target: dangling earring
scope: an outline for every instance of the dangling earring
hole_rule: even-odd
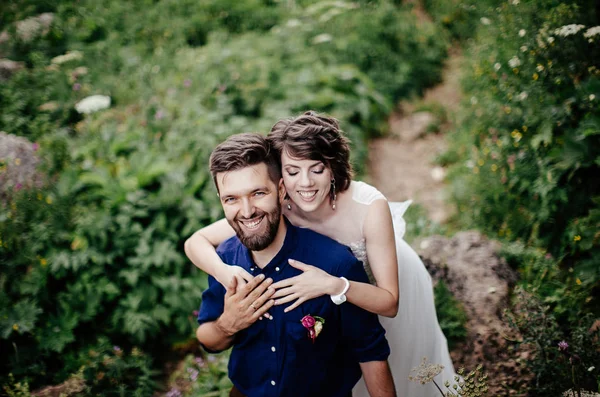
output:
[[[331,187],[332,205],[332,209],[335,210],[336,208],[336,201],[337,197],[335,187],[335,179],[334,177],[331,181]]]
[[[286,208],[291,211],[292,210],[292,206],[291,206],[289,194],[288,195],[287,191],[284,197],[284,200],[288,202],[287,203]]]

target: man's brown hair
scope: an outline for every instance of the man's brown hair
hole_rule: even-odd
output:
[[[218,192],[219,188],[216,177],[218,173],[227,172],[237,170],[262,163],[266,164],[270,179],[277,185],[281,178],[281,169],[279,163],[275,157],[267,140],[261,135],[254,133],[243,133],[230,136],[229,138],[217,146],[212,152],[210,158],[210,171]]]
[[[314,160],[322,162],[331,169],[335,182],[336,191],[344,191],[349,188],[353,173],[349,158],[350,154],[349,140],[343,134],[336,119],[318,114],[312,111],[307,111],[302,116],[281,120],[274,125],[267,137],[268,142],[277,154],[277,160],[281,160],[281,153],[285,152],[293,158]]]

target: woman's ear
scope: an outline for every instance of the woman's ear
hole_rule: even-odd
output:
[[[287,194],[283,180],[283,178],[281,178],[278,185],[278,190],[279,200],[282,205],[286,198]]]

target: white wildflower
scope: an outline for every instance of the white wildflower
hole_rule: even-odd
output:
[[[83,58],[83,54],[79,51],[68,51],[66,54],[62,55],[52,58],[51,63],[59,65],[68,62],[76,60],[80,60]]]
[[[508,63],[511,68],[515,68],[521,65],[521,62],[518,57],[514,56],[508,61]]]
[[[547,42],[551,44],[556,40],[551,36],[550,35],[547,39]]]
[[[518,34],[520,37],[524,37],[526,34],[526,30],[524,29],[520,29],[518,33]]]
[[[589,96],[589,100],[592,101],[595,99],[595,95],[594,94],[590,94]]]
[[[561,36],[562,37],[566,37],[570,35],[574,35],[582,29],[586,27],[585,26],[580,24],[569,24],[571,25],[566,25],[559,28],[554,31],[555,35]]]
[[[595,368],[595,366],[592,366],[587,369],[588,372],[592,372]]]
[[[517,96],[517,100],[522,101],[526,100],[528,97],[528,93],[524,91],[522,92]]]
[[[568,391],[563,392],[563,396],[566,397],[600,397],[600,394],[590,391],[588,391],[583,389],[576,391],[572,389],[566,390]]]
[[[583,36],[588,39],[589,42],[593,42],[594,40],[594,36],[600,35],[600,26],[596,26],[588,29],[584,32]]]
[[[111,102],[111,98],[109,96],[99,95],[94,95],[85,98],[78,102],[75,106],[75,108],[79,114],[89,114],[101,110],[105,109],[110,107]]]
[[[480,22],[484,25],[490,25],[491,21],[490,19],[485,17],[481,17],[480,20]]]
[[[536,69],[538,72],[542,72],[544,70],[544,66],[540,64],[539,63],[536,67]]]
[[[301,25],[301,22],[297,19],[289,19],[286,24],[287,26],[292,28],[297,27]]]
[[[501,67],[501,64],[499,63],[495,63],[494,65],[494,69],[497,73],[498,69],[499,71]]]
[[[415,376],[409,376],[409,380],[412,381],[417,382],[421,384],[425,384],[433,381],[434,377],[443,371],[444,366],[440,364],[431,364],[427,363],[427,358],[424,357],[419,367],[413,368],[410,373],[415,373]]]
[[[526,52],[528,49],[528,47],[526,46],[521,46],[520,48],[521,52]]]
[[[520,2],[520,0],[511,0],[511,4],[514,5],[518,5]]]
[[[474,96],[473,95],[470,99],[470,103],[473,105],[476,105],[478,103],[478,99]]]
[[[312,39],[312,43],[315,44],[319,44],[328,42],[332,41],[333,37],[331,35],[324,33],[316,36]]]

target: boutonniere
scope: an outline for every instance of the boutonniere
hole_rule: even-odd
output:
[[[323,318],[316,316],[311,316],[310,314],[305,316],[300,320],[302,324],[308,331],[308,335],[310,339],[311,339],[313,343],[322,330],[325,322]]]

